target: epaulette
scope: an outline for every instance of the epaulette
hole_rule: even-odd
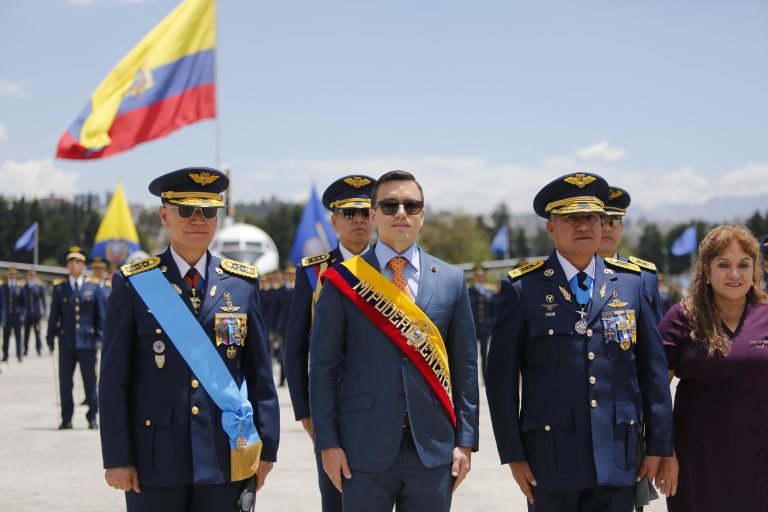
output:
[[[121,270],[124,276],[127,277],[152,269],[156,267],[160,264],[161,260],[158,256],[152,256],[154,257],[147,258],[134,263],[121,266]]]
[[[620,260],[612,258],[605,258],[605,262],[610,265],[616,267],[621,268],[635,272],[640,274],[641,269],[638,265]]]
[[[99,284],[99,280],[91,276],[88,276],[85,281],[91,284]]]
[[[66,282],[66,278],[57,278],[59,279],[54,279],[52,283],[52,286],[57,286],[62,284]]]
[[[515,279],[534,270],[538,269],[543,266],[545,260],[538,260],[526,264],[522,266],[512,270],[507,274],[511,279]]]
[[[111,288],[112,288],[112,282],[110,280],[106,280],[108,281],[105,281],[105,286]]]
[[[651,262],[632,256],[629,256],[629,261],[634,264],[646,270],[653,272],[657,272],[657,268],[655,264]]]
[[[319,264],[324,262],[330,259],[330,253],[323,253],[315,255],[306,257],[302,259],[301,264],[302,267],[307,267]]]
[[[231,274],[237,275],[254,279],[259,279],[258,267],[230,259],[223,259],[220,264],[221,268]]]

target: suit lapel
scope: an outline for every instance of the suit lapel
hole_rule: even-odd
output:
[[[179,293],[180,297],[190,309],[190,311],[194,311],[191,302],[186,294],[183,293],[184,287],[183,279],[170,251],[170,246],[165,252],[160,255],[161,261],[160,268],[168,281],[173,285],[176,292],[183,291]]]
[[[203,301],[199,316],[198,318],[202,321],[209,313],[214,306],[220,301],[223,296],[223,287],[220,283],[228,278],[228,274],[224,273],[219,266],[220,262],[219,258],[208,255],[209,259],[206,274],[206,289],[203,297]]]
[[[567,280],[564,272],[555,252],[553,252],[545,263],[545,269],[542,274],[542,280],[546,282],[547,294],[553,295],[556,301],[560,304],[575,318],[581,318],[577,311],[579,310],[575,296]]]
[[[591,325],[598,314],[603,308],[608,301],[613,291],[611,278],[615,275],[612,272],[610,275],[605,272],[606,268],[603,258],[596,256],[595,271],[595,275],[592,293],[592,306],[587,324]]]
[[[417,306],[424,311],[425,311],[430,302],[436,286],[438,278],[439,270],[436,259],[419,248],[420,252],[420,265],[418,287],[418,291],[415,300]]]
[[[382,272],[377,258],[375,252],[375,246],[372,246],[370,250],[363,255],[361,257],[378,272]]]

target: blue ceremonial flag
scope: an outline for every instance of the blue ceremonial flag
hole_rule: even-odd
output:
[[[695,226],[690,226],[684,230],[681,234],[673,243],[671,249],[671,253],[676,256],[679,256],[695,252],[697,247],[697,234]]]
[[[498,257],[509,257],[509,247],[508,226],[504,224],[498,231],[492,240],[491,249]]]
[[[35,236],[38,226],[38,222],[34,222],[21,236],[16,242],[14,246],[14,251],[18,250],[33,251],[35,246]]]
[[[330,223],[326,215],[326,211],[316,194],[315,188],[313,184],[309,199],[304,209],[296,234],[295,240],[289,258],[290,262],[298,266],[304,257],[330,251],[338,242]]]

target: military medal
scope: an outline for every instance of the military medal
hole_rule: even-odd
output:
[[[158,369],[162,369],[164,367],[165,363],[165,355],[163,354],[156,354],[155,357],[155,362]]]
[[[578,334],[582,335],[587,332],[587,325],[584,319],[587,313],[582,305],[582,309],[578,313],[580,316],[580,320],[576,322],[575,326],[575,330]]]
[[[230,345],[227,349],[226,353],[228,358],[233,359],[236,357],[237,350],[236,349],[234,345]]]
[[[165,350],[165,345],[163,341],[158,340],[153,343],[153,348],[154,352],[158,354],[162,354]]]

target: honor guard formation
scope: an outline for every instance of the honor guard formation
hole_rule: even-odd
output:
[[[9,267],[0,288],[0,320],[3,325],[2,360],[8,365],[43,352],[41,325],[55,365],[61,430],[73,429],[75,367],[80,366],[88,429],[99,430],[106,483],[123,492],[127,511],[252,511],[277,458],[281,424],[277,388],[286,385],[294,417],[311,442],[300,464],[315,464],[320,500],[306,509],[327,512],[448,511],[479,447],[480,388],[484,387],[499,461],[511,470],[508,482],[534,512],[638,512],[663,495],[671,512],[768,511],[768,295],[763,286],[768,236],[759,241],[743,226],[718,226],[704,237],[693,265],[690,290],[676,305],[655,264],[620,251],[631,193],[590,172],[572,172],[543,185],[531,204],[554,246],[547,257],[519,264],[497,281],[494,271],[477,264],[468,274],[430,254],[418,243],[426,212],[434,208],[414,174],[392,170],[377,178],[361,174],[347,174],[330,183],[321,196],[339,245],[263,276],[252,264],[218,257],[209,252],[230,180],[219,169],[192,166],[164,174],[149,183],[149,191],[159,199],[158,215],[169,244],[161,253],[116,268],[72,245],[62,259],[68,273],[48,290],[35,271]],[[670,380],[679,377],[673,411]]]

